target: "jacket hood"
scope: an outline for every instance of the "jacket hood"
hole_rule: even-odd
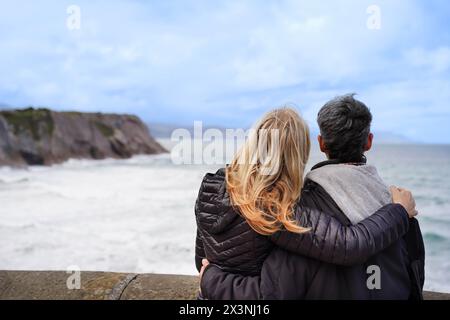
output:
[[[232,227],[233,223],[239,215],[234,209],[231,204],[228,192],[226,190],[225,171],[224,167],[215,173],[210,173],[206,174],[202,182],[199,193],[196,205],[196,217],[198,225],[211,234],[218,234],[223,232]]]
[[[378,174],[376,169],[373,165],[331,164],[327,164],[311,171],[306,175],[306,179],[310,179],[320,185],[327,192],[353,224],[357,223],[374,213],[383,206],[391,202],[391,195],[389,189]]]

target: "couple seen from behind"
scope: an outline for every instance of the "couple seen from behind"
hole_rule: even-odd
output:
[[[290,108],[276,109],[266,114],[256,125],[230,164],[214,173],[207,173],[201,184],[195,207],[197,230],[195,249],[195,262],[200,275],[199,299],[225,300],[276,299],[295,300],[299,299],[318,300],[326,299],[377,300],[383,299],[421,300],[424,281],[424,245],[418,222],[414,217],[418,214],[413,196],[410,191],[394,186],[388,187],[379,176],[375,167],[367,162],[365,152],[372,148],[373,135],[370,131],[372,116],[366,105],[350,94],[333,98],[320,109],[317,119],[320,131],[318,138],[320,149],[326,156],[327,160],[314,165],[306,175],[304,171],[309,157],[311,144],[308,126],[296,111]]]

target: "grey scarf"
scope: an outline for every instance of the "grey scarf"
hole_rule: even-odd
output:
[[[357,223],[374,213],[383,206],[391,202],[391,195],[388,187],[379,176],[375,167],[371,165],[331,164],[312,170],[306,175],[306,179],[310,179],[323,187],[353,224]]]

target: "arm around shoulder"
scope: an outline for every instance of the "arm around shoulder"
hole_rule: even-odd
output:
[[[308,233],[296,234],[285,231],[281,231],[271,236],[272,241],[278,246],[289,251],[325,262],[339,265],[348,266],[362,263],[366,261],[371,257],[389,246],[405,235],[409,227],[409,220],[408,213],[402,205],[396,204],[388,204],[377,211],[369,217],[357,224],[348,226],[341,224],[337,219],[326,213],[320,212],[316,210],[308,209],[302,210],[301,214],[305,215],[303,219],[306,223],[305,227],[312,228]]]

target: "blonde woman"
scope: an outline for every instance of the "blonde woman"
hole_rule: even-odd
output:
[[[416,215],[414,199],[408,191],[392,188],[393,203],[383,207],[366,219],[354,225],[343,224],[332,212],[324,212],[315,204],[327,195],[317,186],[304,190],[304,172],[310,151],[310,139],[308,126],[295,110],[288,108],[281,108],[269,112],[255,125],[248,138],[229,166],[219,170],[215,174],[207,173],[202,182],[195,207],[197,226],[196,253],[196,265],[199,272],[202,267],[202,259],[207,259],[210,264],[206,269],[213,265],[226,272],[249,276],[259,275],[264,261],[271,251],[277,246],[303,256],[329,263],[346,266],[362,263],[370,257],[384,249],[404,235],[408,228],[408,217]],[[238,298],[245,299],[254,297],[221,294],[221,298]],[[225,293],[228,288],[218,288]]]

